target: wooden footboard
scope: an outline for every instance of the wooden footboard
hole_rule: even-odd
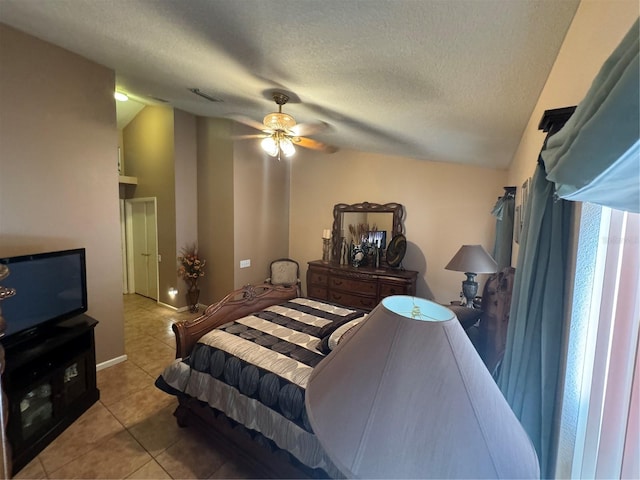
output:
[[[175,323],[172,328],[176,336],[176,358],[183,358],[189,355],[192,349],[200,337],[219,326],[268,307],[298,297],[297,286],[284,286],[265,284],[259,285],[248,285],[232,292],[218,302],[209,306],[200,317],[182,322]]]
[[[204,403],[194,398],[184,396],[179,398],[179,404],[174,413],[180,427],[195,427],[209,436],[221,442],[234,454],[240,456],[243,462],[251,466],[252,470],[259,474],[258,478],[291,479],[329,478],[325,472],[319,469],[311,470],[299,464],[294,464],[291,455],[283,451],[272,451],[262,444],[255,442],[244,428],[233,427],[233,421],[229,419],[222,413],[214,410]]]

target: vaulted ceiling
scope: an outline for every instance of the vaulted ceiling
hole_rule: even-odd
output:
[[[83,0],[0,0],[0,21],[116,70],[117,88],[146,103],[164,103],[197,115],[216,117],[247,116],[259,121],[276,107],[270,96],[274,90],[286,92],[292,98],[283,110],[302,122],[326,122],[329,128],[312,137],[341,148],[506,169],[510,163],[580,0]],[[214,103],[188,91],[195,87],[220,101]]]

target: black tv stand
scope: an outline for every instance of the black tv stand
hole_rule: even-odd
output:
[[[13,344],[10,337],[2,341],[5,347],[6,365],[2,378],[9,408],[7,434],[12,450],[13,476],[100,398],[96,383],[96,370],[94,329],[98,322],[87,315],[79,315],[37,332],[26,340]]]

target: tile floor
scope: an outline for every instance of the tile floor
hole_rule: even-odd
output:
[[[156,479],[259,478],[265,476],[247,466],[242,457],[234,453],[221,442],[204,436],[195,430],[178,428],[173,414],[177,401],[154,386],[155,378],[175,356],[175,341],[171,326],[175,321],[195,316],[187,312],[181,313],[157,305],[155,301],[136,295],[125,295],[125,351],[129,360],[97,372],[97,383],[100,390],[100,401],[95,404],[14,477],[18,479],[77,479],[104,478]]]

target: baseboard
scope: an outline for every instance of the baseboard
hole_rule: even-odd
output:
[[[179,313],[181,313],[189,311],[189,306],[177,307],[176,307],[162,302],[158,302],[158,304],[175,311]],[[199,310],[200,311],[204,311],[207,307],[207,305],[202,304],[198,304]]]
[[[127,360],[127,355],[122,355],[120,356],[100,363],[96,365],[96,371],[100,371],[101,370],[115,365],[123,362]]]
[[[178,307],[180,308],[172,307],[179,313],[187,312],[189,311],[189,307],[187,306],[183,306],[185,307]],[[199,309],[199,313],[201,313],[209,306],[202,304],[198,304]]]
[[[188,308],[186,307],[180,307],[180,308],[167,304],[163,302],[157,301],[157,304],[175,311],[179,312],[184,308]]]

